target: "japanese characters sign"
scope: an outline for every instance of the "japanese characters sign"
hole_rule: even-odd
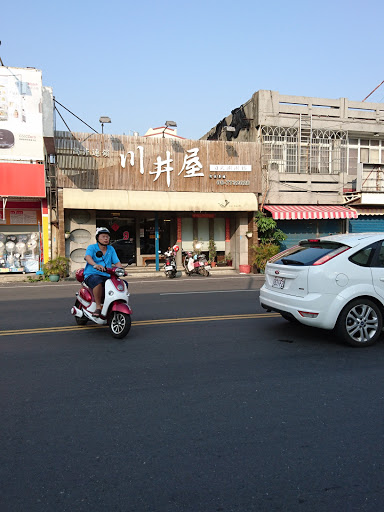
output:
[[[258,191],[260,177],[259,166],[259,147],[252,143],[231,143],[231,148],[227,148],[228,144],[221,142],[161,139],[151,140],[139,137],[75,134],[71,141],[67,132],[57,132],[56,139],[60,182],[62,187],[97,188],[135,190],[218,192],[229,191],[243,192]]]

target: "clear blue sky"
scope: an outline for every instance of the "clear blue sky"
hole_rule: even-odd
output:
[[[52,87],[56,99],[97,130],[100,131],[99,116],[108,115],[113,123],[105,126],[105,133],[121,134],[136,130],[142,135],[151,127],[162,126],[167,119],[177,121],[179,135],[197,140],[232,110],[248,100],[258,89],[272,89],[284,94],[362,100],[384,79],[383,32],[384,0],[365,2],[360,0],[284,1],[231,0],[159,1],[93,1],[69,0],[62,2],[21,0],[17,2],[3,2],[1,9],[0,55],[5,65],[16,67],[35,67],[43,71],[43,84]],[[61,109],[72,131],[89,131],[85,126]],[[384,102],[384,84],[367,101]],[[57,116],[57,130],[65,128]]]

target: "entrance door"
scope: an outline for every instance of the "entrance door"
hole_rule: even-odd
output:
[[[136,235],[135,218],[106,219],[97,218],[97,227],[104,226],[108,228],[111,234],[111,244],[115,249],[118,257],[121,263],[131,265],[136,263]]]

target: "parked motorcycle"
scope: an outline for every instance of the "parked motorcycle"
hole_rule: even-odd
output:
[[[184,268],[186,275],[199,274],[205,276],[209,276],[209,271],[211,267],[204,254],[202,253],[198,254],[198,253],[187,252],[184,259]]]
[[[176,257],[177,251],[178,253],[179,247],[176,245],[172,246],[174,247],[169,247],[167,252],[166,250],[164,253],[165,258],[164,269],[165,275],[169,278],[175,278],[177,273]]]
[[[131,327],[131,317],[132,311],[128,304],[129,300],[128,285],[125,281],[120,278],[126,275],[125,269],[119,267],[106,268],[106,272],[111,276],[105,281],[104,300],[100,317],[94,317],[93,314],[96,309],[96,303],[91,289],[84,283],[84,269],[79,269],[76,273],[76,278],[82,285],[80,292],[76,293],[76,301],[71,310],[78,325],[84,325],[90,320],[99,325],[104,325],[108,324],[111,333],[114,338],[122,339],[127,335]]]

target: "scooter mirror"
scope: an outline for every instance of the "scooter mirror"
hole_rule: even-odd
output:
[[[103,256],[103,255],[102,251],[97,251],[96,254],[97,257],[100,258]]]

